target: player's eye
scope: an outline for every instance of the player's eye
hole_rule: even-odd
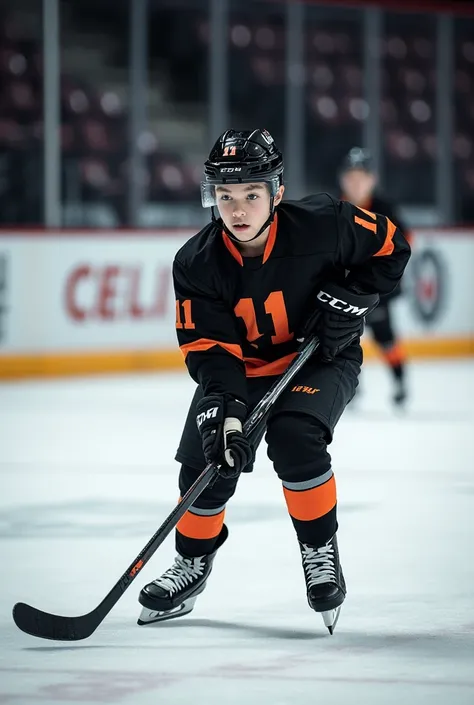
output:
[[[226,201],[231,200],[231,198],[229,194],[223,194],[220,196],[220,200],[222,201]]]
[[[250,200],[255,200],[260,197],[259,196],[257,193],[249,193],[247,197]]]

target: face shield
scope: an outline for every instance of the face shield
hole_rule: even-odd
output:
[[[203,208],[209,208],[217,206],[216,187],[222,185],[232,185],[230,182],[214,184],[203,181],[201,184],[201,200]],[[270,196],[273,198],[277,195],[280,185],[280,176],[273,176],[266,179],[260,179],[241,181],[234,181],[233,183],[264,183],[268,184]]]

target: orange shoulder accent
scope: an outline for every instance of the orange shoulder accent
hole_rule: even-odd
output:
[[[189,352],[196,352],[205,351],[215,346],[219,346],[231,354],[242,360],[243,358],[242,350],[240,345],[209,339],[202,338],[195,341],[179,346],[185,358]]]
[[[396,229],[395,224],[387,217],[387,234],[383,245],[381,249],[374,255],[375,257],[382,256],[386,256],[392,254],[394,250],[394,246],[393,239]]]
[[[377,224],[375,223],[369,222],[357,216],[354,216],[354,221],[358,224],[367,229],[370,230],[375,233],[377,232]]]

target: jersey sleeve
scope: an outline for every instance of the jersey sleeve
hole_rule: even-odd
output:
[[[401,278],[410,256],[410,247],[401,230],[388,217],[355,206],[349,202],[337,201],[335,205],[338,230],[338,242],[336,254],[336,264],[342,265],[349,271],[347,283],[356,282],[370,292],[376,292],[382,295],[391,293]]]
[[[410,243],[410,238],[411,238],[409,229],[403,219],[401,218],[397,207],[392,204],[392,203],[383,201],[383,208],[379,208],[376,202],[373,208],[375,212],[382,213],[387,217],[400,229],[406,240]]]
[[[176,299],[176,326],[178,341],[190,375],[203,388],[205,396],[212,393],[222,394],[227,393],[247,404],[247,385],[243,355],[236,324],[236,320],[228,306],[218,295],[209,284],[197,279],[188,267],[176,258],[173,265],[173,280]]]

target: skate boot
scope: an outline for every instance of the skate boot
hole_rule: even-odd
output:
[[[393,402],[397,407],[402,408],[407,398],[407,391],[405,383],[402,379],[397,379],[395,382],[395,388],[393,396]]]
[[[346,588],[341,566],[340,566],[336,534],[327,543],[320,547],[314,547],[300,542],[300,546],[307,590],[308,605],[314,610],[322,614],[323,620],[330,633],[333,634],[346,593]]]
[[[143,608],[138,621],[138,625],[150,624],[182,616],[191,612],[198,596],[204,591],[216,553],[228,537],[228,528],[224,525],[220,534],[217,547],[212,554],[195,557],[188,557],[178,554],[175,558],[174,564],[160,577],[145,586],[139,594],[139,601]]]

